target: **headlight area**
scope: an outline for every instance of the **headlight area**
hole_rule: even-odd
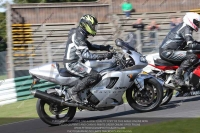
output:
[[[146,63],[147,63],[146,57],[144,56],[140,56],[140,61]]]

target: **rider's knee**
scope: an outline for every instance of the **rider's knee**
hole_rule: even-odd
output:
[[[169,50],[165,50],[161,52],[160,55],[161,57],[166,59],[167,58],[171,56],[173,52],[174,51]]]
[[[198,58],[196,54],[190,54],[188,55],[188,59],[189,59],[191,63],[194,63],[198,62]]]

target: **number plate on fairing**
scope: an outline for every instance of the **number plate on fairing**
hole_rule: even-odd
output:
[[[200,91],[194,91],[190,92],[190,95],[193,96],[200,95]]]
[[[149,74],[147,72],[143,71],[142,70],[141,74]]]

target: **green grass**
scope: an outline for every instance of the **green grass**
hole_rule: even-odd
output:
[[[114,131],[109,133],[121,132],[132,131],[132,133],[199,133],[200,129],[200,118],[193,119],[176,120],[155,124],[147,125],[136,127],[130,127],[122,131],[120,130]],[[38,116],[36,110],[36,103],[37,99],[36,98],[28,100],[22,101],[6,105],[0,106],[0,125],[10,123],[21,121],[25,120],[38,118]]]
[[[0,125],[10,123],[26,120],[31,119],[38,118],[38,115],[36,111],[36,105],[37,99],[35,98],[33,99],[26,100],[24,101],[20,101],[13,103],[1,106],[0,107]],[[124,103],[128,102],[127,101],[124,92],[123,99]],[[78,109],[77,107],[77,111],[79,111]],[[49,112],[48,114],[50,114]]]
[[[31,119],[38,118],[38,115],[36,111],[36,105],[37,99],[35,98],[33,99],[26,100],[24,101],[20,101],[13,103],[1,106],[0,107],[0,125],[5,124],[21,121]],[[127,102],[125,97],[125,93],[123,96],[124,103],[125,102]],[[78,112],[78,109],[77,110]]]
[[[18,102],[5,105],[0,106],[0,117],[37,117],[36,108],[36,103],[37,99],[35,98],[33,99],[22,101],[18,101]]]
[[[122,98],[125,104],[126,102],[127,104],[126,93],[127,92],[125,92],[122,97]]]
[[[3,80],[7,78],[7,75],[0,75],[0,80]]]
[[[33,98],[35,99],[24,100],[26,101],[20,101],[13,103],[1,106],[0,107],[0,125],[5,124],[16,122],[32,119],[38,118],[39,117],[36,111],[36,106],[37,98]],[[52,115],[49,111],[48,112],[49,106],[47,105],[45,105],[45,109],[47,112],[47,114]],[[61,113],[65,113],[68,111],[64,111]],[[77,107],[77,111],[79,111],[78,109]]]
[[[200,118],[189,118],[191,119],[175,120],[168,122],[162,122],[157,124],[147,125],[135,127],[128,128],[123,130],[115,130],[112,132],[109,133],[117,133],[115,132],[124,133],[156,133],[199,133],[200,131]]]
[[[35,98],[33,99],[22,101],[21,101],[14,103],[6,105],[0,106],[0,125],[14,122],[25,120],[29,119],[38,118],[38,116],[36,110],[36,103],[37,99]]]

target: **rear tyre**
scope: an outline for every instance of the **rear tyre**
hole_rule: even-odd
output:
[[[53,103],[49,103],[43,100],[39,99],[38,100],[36,106],[37,112],[41,120],[47,124],[53,126],[57,126],[65,123],[69,121],[70,120],[72,120],[75,115],[76,111],[76,107],[70,107],[57,105]],[[51,89],[48,94],[55,95],[57,95],[57,92],[55,90]],[[68,112],[63,112],[66,111]],[[47,104],[47,108],[46,106]]]

